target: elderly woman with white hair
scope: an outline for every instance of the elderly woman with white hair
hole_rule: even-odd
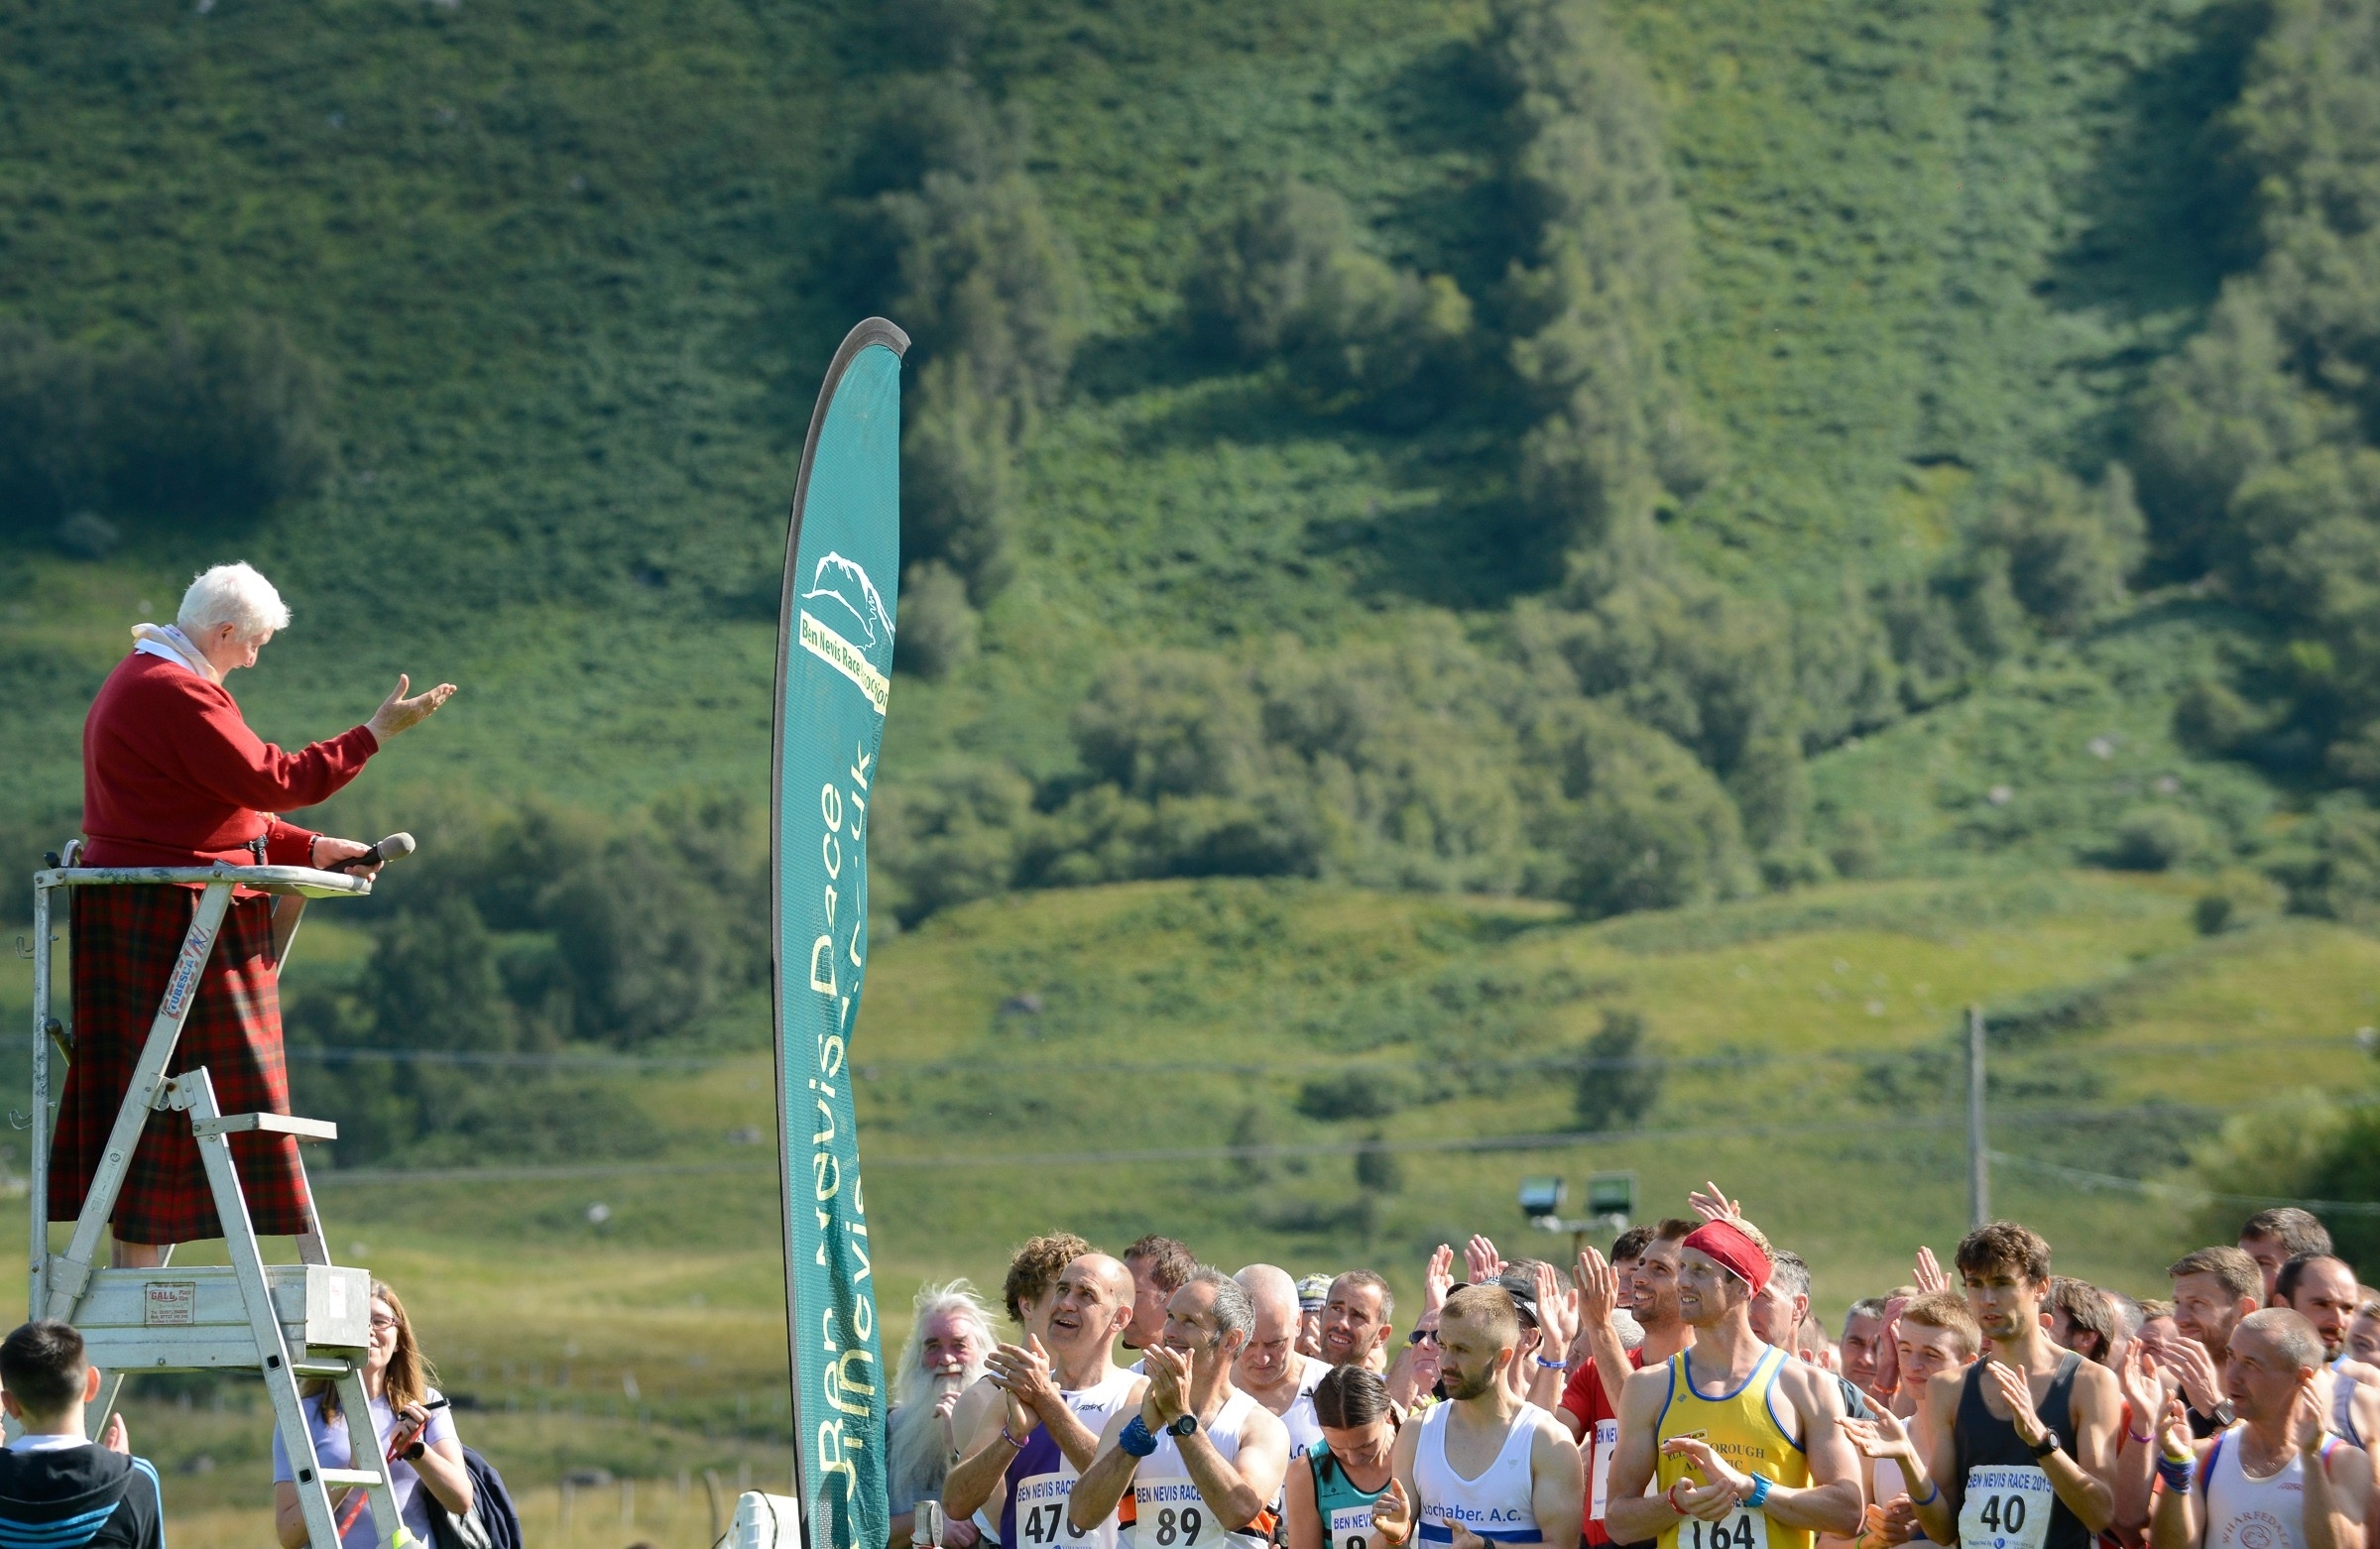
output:
[[[216,863],[328,867],[369,854],[368,844],[316,834],[278,815],[322,801],[351,781],[386,741],[434,712],[456,689],[447,683],[409,699],[406,676],[365,724],[292,754],[257,739],[223,683],[230,671],[249,666],[291,616],[271,582],[244,562],[212,567],[192,581],[173,626],[136,625],[134,650],[104,681],[84,724],[84,866],[188,867]],[[75,1049],[60,1107],[50,1180],[51,1218],[71,1220],[80,1210],[197,902],[198,890],[178,886],[81,888],[72,891],[72,967]],[[289,1113],[270,900],[265,894],[236,893],[196,989],[170,1072],[208,1068],[225,1113]],[[162,1113],[149,1119],[114,1210],[114,1262],[131,1267],[158,1263],[161,1246],[223,1235],[186,1119]],[[291,1137],[247,1132],[230,1140],[255,1228],[260,1235],[296,1235],[307,1231],[308,1209]]]
[[[957,1450],[950,1417],[960,1394],[981,1375],[997,1343],[989,1311],[967,1279],[959,1278],[944,1284],[927,1283],[916,1293],[912,1326],[900,1352],[893,1379],[893,1406],[888,1420],[887,1473],[892,1549],[905,1549],[912,1541],[915,1509],[920,1502],[938,1498]],[[979,1538],[973,1522],[963,1519],[946,1522],[941,1541],[949,1549],[969,1549]]]

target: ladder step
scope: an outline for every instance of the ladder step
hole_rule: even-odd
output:
[[[294,1376],[300,1380],[317,1378],[336,1379],[350,1374],[354,1369],[351,1364],[340,1362],[304,1362],[293,1361],[289,1366]]]
[[[262,1113],[225,1116],[210,1120],[192,1120],[192,1131],[196,1135],[206,1136],[255,1132],[292,1135],[301,1141],[328,1141],[337,1139],[338,1132],[335,1123]]]
[[[384,1483],[384,1477],[378,1472],[347,1469],[333,1469],[325,1468],[318,1471],[323,1484],[328,1487],[351,1486],[377,1486]]]

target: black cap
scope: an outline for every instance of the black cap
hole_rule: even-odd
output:
[[[1509,1270],[1491,1281],[1484,1282],[1504,1290],[1512,1299],[1520,1319],[1525,1326],[1533,1330],[1542,1328],[1538,1313],[1533,1279]],[[1457,1282],[1449,1287],[1449,1293],[1467,1288],[1470,1282]]]

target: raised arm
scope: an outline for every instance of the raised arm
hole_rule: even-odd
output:
[[[1644,1495],[1657,1468],[1655,1432],[1661,1410],[1669,1395],[1670,1373],[1667,1364],[1631,1373],[1621,1390],[1618,1420],[1619,1433],[1606,1485],[1606,1531],[1615,1543],[1634,1543],[1653,1539],[1679,1519],[1670,1502],[1660,1494]]]
[[[2117,1404],[2114,1379],[2104,1369],[2086,1363],[2076,1372],[2070,1421],[2077,1434],[2061,1438],[2066,1444],[2042,1457],[2040,1464],[2058,1496],[2094,1536],[2108,1529],[2114,1521],[2113,1441]],[[2040,1445],[2053,1427],[2038,1414],[2026,1375],[1995,1360],[1986,1367],[1985,1379],[1993,1384],[2008,1407],[2018,1439],[2029,1447]]]
[[[1122,1409],[1110,1420],[1100,1436],[1098,1452],[1090,1468],[1083,1471],[1068,1497],[1068,1536],[1080,1539],[1115,1512],[1125,1493],[1130,1489],[1139,1459],[1119,1446],[1119,1436],[1133,1419],[1148,1423],[1148,1407],[1144,1391],[1142,1405]]]
[[[1251,1405],[1243,1422],[1236,1459],[1226,1461],[1204,1427],[1177,1441],[1178,1451],[1205,1503],[1216,1512],[1226,1530],[1237,1532],[1246,1528],[1267,1509],[1280,1490],[1287,1461],[1287,1433],[1279,1420],[1260,1405]]]
[[[993,1499],[1023,1440],[1023,1431],[1012,1432],[1013,1443],[1004,1433],[1004,1425],[1012,1418],[1010,1397],[988,1377],[981,1377],[961,1395],[951,1419],[961,1460],[952,1466],[945,1479],[942,1498],[947,1514],[955,1519],[971,1516]]]
[[[2200,1549],[2204,1524],[2195,1489],[2159,1489],[2150,1522],[2151,1549]],[[2178,1397],[2169,1401],[2158,1427],[2161,1466],[2196,1473],[2203,1449],[2192,1442],[2184,1400]]]

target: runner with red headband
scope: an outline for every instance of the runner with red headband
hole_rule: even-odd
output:
[[[1859,1529],[1864,1501],[1856,1456],[1842,1433],[1843,1401],[1834,1376],[1760,1341],[1751,1331],[1748,1308],[1774,1270],[1770,1251],[1757,1230],[1739,1219],[1718,1219],[1695,1230],[1681,1245],[1678,1303],[1695,1343],[1663,1364],[1631,1374],[1621,1396],[1618,1445],[1611,1468],[1606,1525],[1619,1542],[1658,1538],[1662,1549],[1812,1549],[1816,1533],[1849,1536]]]

